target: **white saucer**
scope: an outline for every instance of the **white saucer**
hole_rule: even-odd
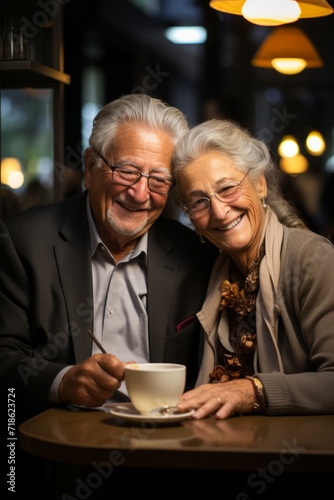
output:
[[[83,410],[104,410],[104,408],[103,406],[95,407],[88,407],[83,405],[79,405],[72,403],[70,403],[66,406],[70,409],[74,411]]]
[[[166,414],[162,415],[157,413],[150,415],[141,415],[134,407],[132,403],[116,403],[112,404],[104,404],[104,410],[109,413],[115,417],[119,417],[128,421],[145,422],[153,422],[157,424],[167,424],[181,421],[189,418],[193,414],[195,410],[193,410],[183,413]]]

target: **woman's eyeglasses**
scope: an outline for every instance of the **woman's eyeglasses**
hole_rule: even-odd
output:
[[[186,211],[190,218],[195,219],[209,214],[211,210],[211,198],[214,197],[221,202],[230,203],[236,200],[240,196],[241,192],[241,186],[244,180],[248,174],[250,170],[248,170],[244,177],[237,183],[231,183],[222,186],[217,189],[213,194],[208,197],[201,197],[194,201],[187,204],[182,208]]]

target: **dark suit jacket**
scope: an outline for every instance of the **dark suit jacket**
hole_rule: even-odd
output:
[[[52,205],[37,207],[13,216],[0,226],[0,299],[1,303],[0,324],[0,379],[2,388],[15,387],[17,406],[24,412],[24,418],[45,408],[50,386],[58,372],[67,365],[81,362],[91,354],[92,342],[86,330],[93,329],[93,299],[89,244],[89,235],[86,214],[86,193]],[[194,385],[198,369],[201,343],[199,323],[194,317],[203,302],[212,265],[218,251],[208,244],[201,244],[195,232],[174,220],[162,217],[149,229],[148,248],[148,310],[150,361],[183,363],[187,365],[187,388]]]

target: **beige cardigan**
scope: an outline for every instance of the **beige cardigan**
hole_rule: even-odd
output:
[[[289,228],[281,225],[272,211],[268,206],[264,231],[265,241],[265,255],[260,264],[259,277],[260,287],[256,303],[257,348],[254,360],[254,371],[263,383],[267,400],[267,414],[306,413],[334,413],[334,331],[334,248],[328,240],[308,230]],[[207,383],[209,374],[217,363],[217,338],[231,351],[229,340],[229,328],[226,311],[220,312],[221,293],[220,289],[222,281],[229,278],[228,270],[231,259],[222,252],[216,260],[208,287],[206,298],[202,308],[197,315],[204,331],[204,349],[202,362],[196,385]]]

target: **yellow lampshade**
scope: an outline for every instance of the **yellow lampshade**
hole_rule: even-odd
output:
[[[297,1],[300,9],[300,13],[298,18],[309,18],[326,16],[332,14],[334,10],[326,0],[304,0],[300,1]],[[213,9],[230,14],[243,15],[242,10],[246,0],[212,0],[208,3]],[[272,0],[258,0],[259,5],[262,2],[267,8],[268,4]],[[290,20],[287,21],[276,19],[276,25],[288,22],[294,22]],[[271,24],[266,25],[275,25],[272,18],[271,20]]]
[[[281,158],[279,162],[279,167],[280,165],[281,170],[290,175],[297,175],[303,173],[308,170],[309,164],[307,158],[300,153],[292,157]]]
[[[321,17],[329,15],[333,13],[334,11],[333,7],[325,0],[303,0],[296,2],[300,5],[301,13],[300,18],[306,18]]]
[[[299,28],[292,26],[280,26],[273,29],[261,45],[251,61],[252,65],[260,68],[275,69],[281,73],[290,75],[299,73],[306,68],[319,68],[325,65],[315,47],[308,37]]]

